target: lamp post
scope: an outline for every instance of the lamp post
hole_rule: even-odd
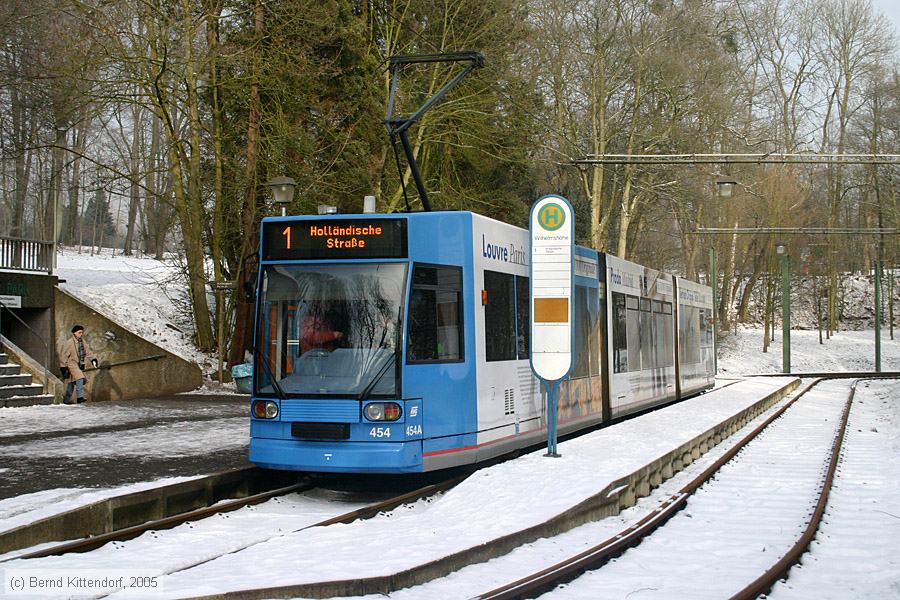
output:
[[[266,185],[270,188],[273,198],[275,204],[281,205],[281,216],[286,216],[286,207],[292,202],[296,186],[295,180],[289,177],[283,176],[278,176],[269,180]]]
[[[875,262],[874,282],[875,288],[874,292],[875,296],[875,372],[881,372],[881,355],[882,351],[881,346],[881,275],[882,264],[880,260]]]
[[[717,374],[717,337],[718,329],[717,308],[718,304],[717,299],[717,255],[714,243],[709,250],[710,274],[710,283],[712,290],[712,297],[713,311],[712,315],[713,339],[713,351],[714,375]]]
[[[790,257],[787,251],[786,245],[782,243],[778,243],[776,247],[776,253],[782,257],[782,310],[783,332],[782,342],[783,352],[783,367],[782,372],[787,374],[791,372],[790,365],[790,323],[791,319],[790,308]]]
[[[717,348],[718,326],[719,322],[718,317],[718,274],[717,253],[715,243],[709,248],[710,278],[710,283],[712,290],[713,318],[712,317],[713,335],[713,345],[714,373],[717,373]],[[720,178],[716,180],[716,187],[717,197],[724,200],[730,199],[733,195],[737,182],[730,179]]]

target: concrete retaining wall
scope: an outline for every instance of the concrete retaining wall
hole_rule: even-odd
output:
[[[108,498],[5,531],[0,531],[0,554],[31,547],[41,544],[96,536],[213,505],[227,499],[243,498],[295,483],[297,478],[293,472],[268,472],[255,467],[243,467],[199,478]]]
[[[66,386],[57,376],[59,372],[47,369],[10,340],[0,334],[0,343],[3,347],[5,352],[9,355],[11,361],[19,365],[23,373],[32,374],[33,382],[43,384],[45,393],[53,395],[56,403],[61,403]]]
[[[194,390],[202,385],[202,373],[199,366],[167,351],[127,330],[107,317],[89,307],[70,294],[57,287],[55,293],[55,344],[57,351],[71,335],[71,328],[75,323],[85,327],[85,338],[93,352],[99,357],[100,369],[88,368],[85,372],[87,380],[87,396],[91,401],[117,400],[163,396]]]

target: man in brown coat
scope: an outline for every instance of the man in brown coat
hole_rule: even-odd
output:
[[[67,404],[83,403],[85,401],[84,394],[85,376],[83,372],[88,359],[96,369],[98,363],[97,358],[91,351],[83,338],[84,328],[80,325],[75,325],[72,329],[72,336],[63,345],[60,354],[60,371],[67,386],[63,402]],[[73,388],[76,393],[76,401],[71,400]]]

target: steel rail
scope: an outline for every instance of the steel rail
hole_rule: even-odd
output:
[[[25,554],[21,554],[1,560],[0,563],[13,560],[39,558],[60,555],[71,552],[82,553],[97,549],[110,542],[130,540],[148,531],[170,529],[189,521],[202,519],[217,514],[234,511],[244,507],[261,503],[276,497],[300,491],[306,491],[315,487],[312,483],[305,481],[254,495],[218,503],[211,506],[193,510],[113,531],[96,535],[83,539],[66,542]]]
[[[468,477],[468,475],[456,477],[422,487],[407,493],[346,513],[294,531],[294,533],[313,527],[325,526],[340,523],[349,523],[361,519],[368,519],[386,510],[390,510],[404,504],[411,502],[451,489]]]
[[[333,517],[297,529],[289,532],[283,532],[264,540],[259,540],[219,555],[205,558],[202,560],[165,573],[166,576],[181,572],[265,542],[275,538],[293,534],[309,529],[343,523],[349,523],[361,519],[367,519],[375,516],[380,513],[410,502],[442,492],[455,486],[469,476],[463,475],[441,481],[437,483],[427,485],[412,491]],[[290,586],[282,586],[246,589],[235,592],[228,592],[213,595],[217,598],[232,598],[239,599],[256,598],[293,597],[305,595],[301,593],[294,593],[294,590],[301,590],[304,586]],[[327,582],[325,586],[331,586],[334,582]],[[206,595],[194,598],[207,598]]]
[[[189,521],[195,521],[218,514],[234,511],[244,507],[259,504],[273,498],[297,492],[305,492],[317,486],[308,480],[250,496],[218,503],[211,506],[193,510],[110,532],[96,535],[83,539],[66,542],[25,554],[20,554],[0,560],[0,563],[15,560],[47,557],[73,552],[79,553],[92,551],[110,542],[131,540],[148,531],[170,529]],[[288,533],[294,533],[313,527],[320,527],[340,523],[349,523],[356,520],[370,518],[385,510],[389,510],[405,503],[440,492],[459,483],[465,477],[459,477],[426,486],[298,529]]]
[[[600,543],[574,556],[559,562],[548,568],[475,597],[479,600],[506,600],[520,598],[533,598],[578,577],[586,571],[595,569],[631,547],[635,546],[686,506],[687,500],[723,466],[798,400],[823,379],[817,379],[809,384],[790,401],[779,409],[739,441],[720,458],[677,492],[662,502],[660,506],[632,525]]]
[[[822,482],[819,498],[802,535],[785,555],[763,574],[739,592],[731,597],[731,600],[753,600],[770,589],[779,580],[786,576],[788,572],[800,559],[806,552],[810,544],[815,537],[826,508],[831,489],[833,485],[842,446],[857,385],[863,379],[857,379],[852,386],[842,414],[840,425],[831,448],[828,469]]]
[[[873,379],[900,379],[900,371],[884,371],[880,372],[870,371],[859,371],[857,372],[828,373],[822,372],[794,372],[790,374],[780,373],[764,373],[748,375],[748,377],[784,377],[788,376],[802,378],[833,379],[858,379],[862,380]]]

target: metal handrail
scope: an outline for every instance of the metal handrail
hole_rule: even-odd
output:
[[[98,363],[98,367],[89,367],[82,370],[85,372],[96,370],[100,370],[109,369],[113,367],[131,364],[141,362],[166,358],[166,355],[161,354],[159,355],[153,355],[111,363]]]
[[[0,299],[0,308],[4,309],[17,320],[31,333],[41,342],[45,350],[45,360],[43,361],[44,373],[44,380],[42,384],[42,393],[46,393],[47,387],[49,384],[49,371],[47,365],[50,361],[49,344],[24,321],[17,315],[4,303]],[[2,310],[0,310],[0,321],[2,321]]]

